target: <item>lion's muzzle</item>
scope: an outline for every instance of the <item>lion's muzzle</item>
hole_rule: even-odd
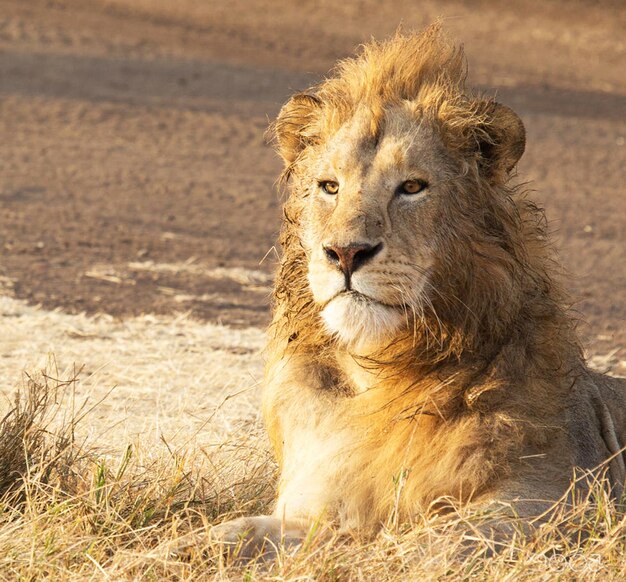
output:
[[[375,245],[368,243],[351,243],[347,245],[334,244],[332,243],[323,245],[323,249],[326,259],[333,265],[338,266],[344,275],[346,287],[347,291],[351,289],[351,277],[354,272],[374,258],[382,249],[384,243],[380,242]]]

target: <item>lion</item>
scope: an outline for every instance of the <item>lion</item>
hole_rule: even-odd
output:
[[[442,511],[450,504],[506,508],[528,522],[542,515],[569,490],[574,470],[605,477],[615,499],[621,496],[626,475],[623,450],[626,439],[626,382],[591,371],[585,363],[548,239],[544,213],[512,179],[525,147],[525,127],[516,112],[492,99],[473,94],[465,87],[466,67],[463,50],[449,41],[437,24],[421,33],[398,33],[389,40],[364,45],[357,56],[339,63],[332,76],[284,104],[272,129],[285,166],[283,177],[290,186],[280,238],[282,256],[275,284],[263,398],[263,415],[280,470],[277,499],[273,515],[240,518],[214,527],[213,538],[242,546],[241,553],[251,556],[270,546],[298,543],[322,519],[344,530],[375,532],[391,518],[407,521],[421,512]]]

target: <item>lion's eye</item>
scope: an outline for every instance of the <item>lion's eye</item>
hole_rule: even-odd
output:
[[[327,194],[331,194],[332,195],[337,194],[339,189],[339,185],[337,182],[333,181],[321,181],[320,180],[319,185]]]
[[[404,182],[399,186],[398,191],[401,194],[413,195],[418,193],[425,189],[428,185],[426,181],[418,179],[408,180]]]

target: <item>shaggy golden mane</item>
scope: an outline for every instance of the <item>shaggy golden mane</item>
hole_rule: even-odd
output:
[[[447,210],[456,217],[456,228],[441,238],[448,243],[440,251],[433,286],[437,291],[421,325],[385,352],[390,375],[402,368],[440,366],[447,361],[464,359],[474,369],[486,368],[505,345],[542,355],[535,362],[542,370],[556,372],[562,369],[563,343],[577,351],[572,322],[566,314],[566,297],[558,281],[558,268],[552,257],[544,211],[528,200],[519,187],[508,185],[506,173],[484,175],[478,171],[481,150],[503,144],[500,132],[491,130],[493,101],[478,98],[465,89],[466,65],[463,49],[453,47],[436,24],[419,35],[397,35],[386,42],[374,42],[361,48],[360,56],[340,62],[334,75],[286,105],[273,128],[281,154],[289,163],[286,171],[293,181],[293,191],[284,209],[284,221],[280,239],[283,255],[274,293],[275,312],[282,314],[275,322],[275,334],[291,337],[291,349],[313,349],[319,357],[332,356],[333,339],[325,332],[307,282],[307,259],[301,242],[303,201],[307,194],[298,185],[299,166],[306,165],[310,147],[323,142],[362,107],[372,110],[372,138],[379,132],[384,110],[401,101],[412,101],[417,118],[429,120],[441,127],[448,149],[462,161],[466,175],[458,207]],[[516,365],[511,374],[528,373]]]

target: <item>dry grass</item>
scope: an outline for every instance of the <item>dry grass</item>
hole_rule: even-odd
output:
[[[375,540],[349,539],[321,526],[299,551],[280,551],[276,562],[239,565],[224,559],[220,548],[209,542],[210,524],[241,514],[267,513],[273,496],[274,466],[268,456],[260,429],[240,431],[217,445],[174,450],[164,443],[157,453],[132,445],[115,455],[104,455],[91,443],[76,441],[77,427],[90,409],[75,403],[77,377],[58,380],[44,374],[27,380],[0,424],[0,577],[7,579],[83,580],[87,579],[146,580],[260,579],[283,580],[402,580],[460,578],[531,580],[584,578],[588,580],[625,579],[626,523],[599,486],[592,496],[527,538],[523,534],[491,558],[481,553],[490,546],[475,527],[490,516],[469,514],[466,510],[448,518],[424,518],[381,533]]]

